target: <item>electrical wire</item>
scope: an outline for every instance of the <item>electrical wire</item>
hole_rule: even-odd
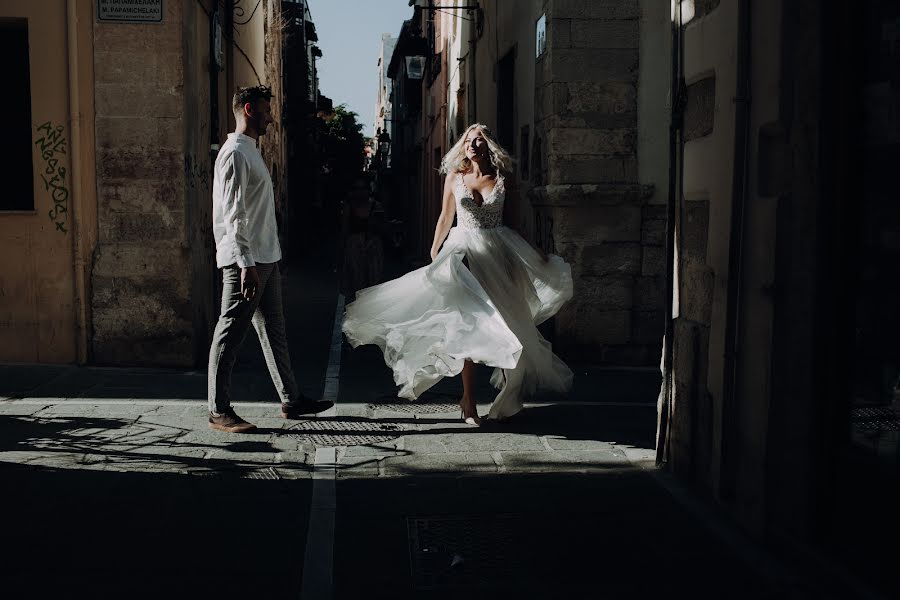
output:
[[[475,19],[456,14],[443,9],[437,8],[432,9],[436,12],[439,12],[451,15],[461,19],[474,22]],[[472,10],[471,8],[466,10]]]

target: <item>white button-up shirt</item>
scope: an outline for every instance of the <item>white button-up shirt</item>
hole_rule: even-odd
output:
[[[249,267],[259,263],[275,263],[282,257],[278,236],[272,181],[266,165],[253,138],[239,133],[230,133],[226,142],[222,146],[215,161],[213,187],[213,231],[216,244],[216,261],[219,268],[235,264],[240,267]]]

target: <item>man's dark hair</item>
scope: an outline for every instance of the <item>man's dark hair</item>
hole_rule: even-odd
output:
[[[257,100],[270,100],[272,96],[270,89],[265,86],[261,85],[250,87],[239,87],[234,95],[232,104],[233,112],[237,115],[242,114],[244,105],[248,103],[255,107]]]

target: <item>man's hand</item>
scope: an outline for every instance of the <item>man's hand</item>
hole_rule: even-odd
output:
[[[259,276],[255,266],[241,268],[241,293],[244,298],[249,301],[256,295],[260,282]]]

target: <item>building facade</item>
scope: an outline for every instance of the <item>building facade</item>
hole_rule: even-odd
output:
[[[895,581],[883,575],[892,561],[876,540],[893,538],[897,528],[888,516],[899,501],[897,471],[900,383],[900,363],[896,349],[900,215],[894,202],[900,132],[897,118],[900,8],[894,2],[867,0],[845,15],[813,1],[755,3],[744,0],[698,0],[680,3],[683,26],[672,28],[679,61],[677,94],[683,107],[672,120],[678,133],[673,155],[677,186],[672,198],[673,307],[661,417],[660,456],[675,473],[715,500],[750,533],[790,560],[810,564],[841,597],[900,592]]]
[[[392,96],[392,81],[388,75],[389,62],[398,40],[389,34],[383,34],[376,66],[377,70],[377,89],[373,131],[375,136],[379,131],[388,133],[388,135],[393,136]]]
[[[547,251],[561,254],[573,265],[575,296],[547,330],[559,352],[593,364],[658,365],[663,329],[664,239],[668,157],[666,127],[670,57],[668,8],[654,3],[622,2],[529,1],[512,4],[490,0],[469,4],[439,0],[419,0],[406,35],[420,41],[397,45],[395,65],[403,58],[424,61],[421,108],[421,209],[412,220],[418,224],[412,251],[426,257],[441,204],[442,178],[437,172],[441,158],[470,122],[487,124],[516,159],[515,173],[507,185],[507,224]]]
[[[9,56],[28,56],[15,77],[14,92],[23,109],[8,164],[21,165],[15,191],[0,209],[0,234],[7,249],[0,324],[0,360],[10,362],[88,363],[126,365],[187,366],[204,364],[217,311],[218,284],[211,227],[211,178],[215,152],[233,126],[230,102],[235,86],[265,84],[273,88],[274,130],[260,146],[273,175],[280,213],[286,205],[283,132],[281,128],[281,3],[267,0],[255,11],[245,2],[223,4],[212,1],[146,3],[135,11],[89,0],[60,0],[40,4],[0,1],[4,42]]]

